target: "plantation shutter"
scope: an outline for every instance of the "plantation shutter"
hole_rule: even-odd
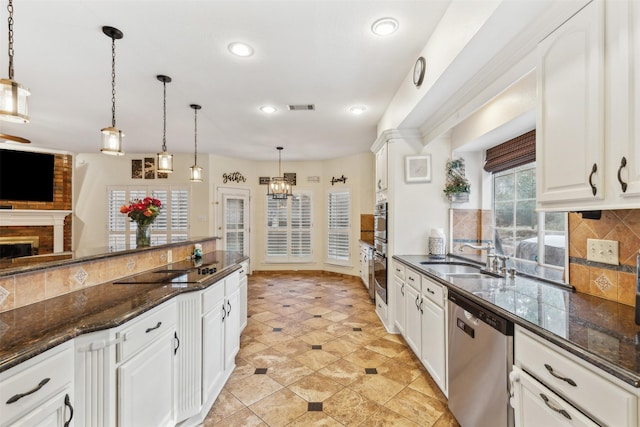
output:
[[[189,227],[188,218],[189,207],[188,190],[184,189],[171,189],[170,218],[171,243],[187,240]]]
[[[306,257],[311,255],[311,196],[307,193],[294,194],[291,199],[291,257]]]
[[[350,257],[350,192],[330,192],[328,196],[328,210],[327,214],[328,222],[327,253],[327,258],[330,260],[349,261]]]
[[[269,197],[267,199],[267,257],[286,257],[288,244],[287,240],[288,212],[287,205],[288,199],[273,199]]]
[[[128,204],[127,195],[127,190],[112,190],[109,194],[109,203],[108,207],[109,211],[109,232],[122,232],[126,231],[126,225],[128,220],[127,216],[120,213],[121,206]]]

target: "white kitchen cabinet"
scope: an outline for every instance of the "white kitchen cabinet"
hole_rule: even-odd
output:
[[[378,150],[375,154],[375,166],[376,168],[375,173],[376,181],[375,186],[376,192],[382,192],[387,190],[388,184],[388,152],[387,154],[388,147],[385,142]]]
[[[578,416],[574,417],[569,408],[575,408],[582,417],[590,418],[598,424],[620,427],[638,427],[638,389],[633,388],[602,371],[596,370],[593,366],[551,343],[516,325],[514,336],[514,361],[515,367],[510,377],[513,389],[521,391],[514,393],[512,401],[516,417],[521,423],[516,426],[543,425],[595,425],[591,424],[570,423],[566,415],[554,409],[562,408],[578,421],[583,419]],[[542,417],[551,417],[549,410],[562,416],[551,424],[537,424],[534,422]],[[538,413],[544,404],[548,408],[545,414]],[[549,400],[545,402],[545,398],[540,395],[545,395]],[[524,370],[528,375],[522,375]]]
[[[117,369],[117,392],[118,426],[123,427],[148,427],[176,425],[176,417],[174,393],[175,366],[176,360],[175,355],[179,349],[179,341],[176,330],[177,316],[176,300],[172,300],[127,323],[118,335],[122,340],[118,345],[119,365]]]
[[[213,403],[223,386],[225,378],[224,371],[224,323],[222,306],[223,308],[224,298],[220,298],[219,303],[203,316],[202,371],[202,388],[203,392],[202,397],[205,407]]]
[[[176,418],[179,422],[196,414],[200,411],[202,400],[202,389],[199,385],[201,381],[202,371],[201,357],[202,353],[202,309],[201,296],[199,292],[192,292],[180,295],[176,298],[177,302],[178,318],[176,329],[181,342],[179,350],[176,354],[176,405]]]
[[[394,323],[396,328],[400,334],[405,335],[406,317],[406,303],[405,280],[405,273],[406,269],[403,265],[394,260],[393,265],[394,276],[393,274],[393,287],[392,287],[394,295],[395,319]]]
[[[248,261],[246,261],[241,263],[241,269],[239,272],[239,280],[240,298],[239,302],[240,308],[240,321],[239,332],[241,333],[247,325],[248,317],[248,279],[247,277],[249,269],[249,265]]]
[[[537,167],[537,202],[542,206],[555,203],[578,205],[580,201],[602,200],[605,196],[604,185],[605,166],[604,161],[604,74],[604,3],[599,0],[594,0],[538,44],[537,53],[537,90],[538,94],[536,155]]]
[[[25,427],[30,426],[69,427],[75,424],[73,419],[74,411],[74,363],[73,342],[68,342],[52,349],[0,374],[0,426]]]
[[[370,265],[373,261],[371,258],[371,247],[364,243],[360,243],[360,261],[359,265],[360,269],[360,276],[363,283],[368,290],[371,285],[373,285],[369,283],[369,273]]]
[[[422,363],[443,392],[447,395],[447,368],[446,364],[447,356],[447,333],[446,290],[443,286],[424,276],[422,278],[422,295],[420,304],[421,324],[421,347],[420,358]]]
[[[421,350],[421,326],[422,322],[420,309],[421,287],[421,275],[413,270],[406,268],[405,303],[405,311],[406,319],[405,332],[404,336],[406,341],[417,356],[420,358]]]
[[[543,426],[548,427],[567,427],[571,426],[588,427],[597,427],[598,425],[576,409],[555,393],[544,386],[518,367],[515,367],[510,376],[513,396],[511,403],[514,409],[515,419],[515,427]]]
[[[240,300],[239,277],[239,273],[235,273],[228,276],[225,280],[225,304],[223,312],[225,312],[224,319],[224,332],[225,336],[224,353],[224,366],[225,372],[229,372],[235,368],[235,359],[240,347]]]

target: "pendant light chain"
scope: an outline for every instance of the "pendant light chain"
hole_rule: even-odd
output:
[[[112,127],[116,128],[116,120],[115,116],[116,106],[116,98],[115,79],[116,75],[115,74],[115,38],[112,38],[112,71],[111,75],[112,79]]]
[[[13,45],[14,39],[13,34],[14,36],[13,27],[14,22],[13,15],[13,4],[12,0],[9,1],[7,8],[9,13],[8,24],[9,33],[8,31],[8,44],[9,66],[9,80],[13,80],[14,76],[14,70],[13,66],[14,52]]]
[[[166,153],[166,81],[163,81],[163,136],[162,151]]]

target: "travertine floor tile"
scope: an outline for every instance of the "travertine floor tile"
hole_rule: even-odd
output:
[[[293,426],[432,427],[460,427],[446,407],[447,400],[401,336],[388,333],[375,314],[375,308],[359,278],[328,275],[313,276],[308,273],[259,273],[248,277],[248,324],[241,336],[241,348],[236,360],[236,368],[201,427],[272,426]],[[255,374],[257,368],[266,368],[266,374]],[[365,373],[365,368],[376,368],[376,373]]]

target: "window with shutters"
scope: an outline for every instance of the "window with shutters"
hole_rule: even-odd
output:
[[[156,245],[186,241],[188,237],[189,197],[188,186],[158,186],[134,187],[108,187],[109,206],[108,221],[109,227],[108,242],[110,250],[120,250],[135,248],[136,223],[129,220],[127,216],[120,212],[120,207],[136,199],[141,199],[148,196],[159,199],[163,207],[160,213],[152,225],[151,232],[151,244]]]
[[[311,214],[312,208],[312,198],[310,192],[297,192],[287,199],[273,199],[267,196],[266,251],[266,261],[271,262],[308,262],[312,260],[312,218]]]
[[[349,262],[350,258],[350,193],[346,191],[329,192],[327,204],[327,228],[328,232],[327,237],[327,261],[341,263]]]

